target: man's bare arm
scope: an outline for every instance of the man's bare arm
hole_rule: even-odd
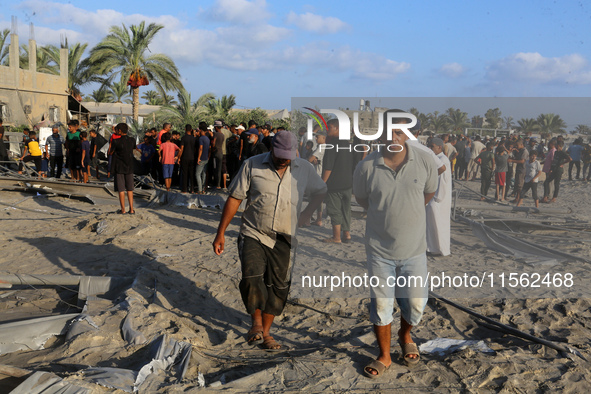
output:
[[[224,234],[228,226],[233,218],[237,212],[242,200],[237,199],[230,196],[227,200],[224,206],[221,219],[218,227],[217,234],[213,242],[213,249],[216,255],[220,255],[224,251],[225,239]]]
[[[438,168],[438,175],[440,175],[445,172],[446,168],[446,167],[447,166],[443,165],[442,166]]]
[[[327,193],[319,193],[314,195],[313,195],[309,203],[306,207],[301,213],[299,219],[298,225],[300,226],[304,225],[308,223],[313,213],[320,205],[324,199]]]
[[[435,192],[431,193],[424,193],[424,197],[425,205],[427,205],[434,196],[435,194]]]
[[[330,176],[332,172],[332,170],[324,170],[322,177],[322,180],[326,183]]]

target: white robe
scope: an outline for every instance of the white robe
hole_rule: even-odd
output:
[[[449,160],[443,152],[436,156],[445,164],[446,169],[438,178],[438,187],[434,196],[426,208],[426,227],[427,251],[434,254],[439,254],[446,256],[450,254],[450,219],[452,196],[452,187],[451,166]]]

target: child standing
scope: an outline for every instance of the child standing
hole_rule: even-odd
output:
[[[533,198],[535,202],[535,206],[539,208],[539,201],[537,193],[538,179],[542,172],[542,168],[541,164],[537,160],[537,151],[530,151],[529,161],[526,163],[524,185],[518,200],[517,206],[520,206],[523,200],[523,196],[526,194],[529,189],[531,189]]]
[[[175,144],[169,141],[171,137],[169,133],[162,134],[162,142],[159,153],[163,171],[163,177],[165,182],[166,190],[170,191],[175,163],[178,161],[177,152],[181,149]]]
[[[88,135],[86,131],[82,131],[80,134],[81,142],[81,149],[82,153],[81,160],[82,169],[81,169],[83,177],[83,183],[88,183],[89,178],[90,174],[90,143],[87,139]]]

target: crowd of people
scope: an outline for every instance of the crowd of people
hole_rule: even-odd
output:
[[[537,185],[543,176],[543,194],[542,203],[555,202],[559,195],[560,183],[565,170],[564,166],[568,163],[568,179],[591,181],[591,145],[583,143],[582,138],[577,138],[567,149],[563,136],[557,136],[544,143],[530,137],[522,138],[516,135],[497,138],[488,138],[447,135],[441,136],[445,143],[444,152],[451,162],[456,180],[474,180],[480,172],[482,201],[487,198],[489,189],[493,180],[496,186],[495,199],[499,201],[507,201],[512,198],[511,202],[520,205],[528,191],[531,191],[536,208],[539,204]],[[551,196],[551,186],[553,186],[553,191]]]
[[[42,153],[35,132],[28,131],[22,163],[33,161],[41,173],[40,159],[47,159],[50,176],[60,177],[65,156],[73,180],[87,182],[92,167],[99,178],[98,155],[106,146],[107,176],[113,176],[121,207],[118,213],[135,214],[133,203],[134,173],[150,174],[169,191],[177,183],[182,193],[205,193],[208,188],[227,189],[228,195],[212,247],[216,254],[222,254],[225,246],[225,232],[242,201],[246,200],[238,241],[242,273],[239,289],[247,312],[251,317],[251,326],[246,339],[249,344],[261,343],[265,350],[281,351],[286,348],[270,335],[274,318],[283,312],[291,284],[291,249],[299,227],[323,226],[323,202],[331,222],[332,235],[320,241],[335,244],[351,242],[351,198],[365,209],[367,219],[365,241],[368,274],[385,282],[388,277],[427,277],[427,256],[450,256],[450,213],[453,181],[474,181],[480,176],[482,201],[486,199],[494,179],[497,201],[510,199],[519,206],[529,191],[538,207],[537,183],[545,175],[542,202],[556,202],[565,166],[568,162],[569,179],[580,179],[591,180],[591,146],[578,139],[567,148],[561,136],[539,144],[535,139],[513,135],[499,138],[458,136],[446,134],[424,138],[419,121],[410,129],[398,128],[410,119],[396,117],[400,110],[390,110],[383,113],[385,125],[388,113],[394,112],[393,129],[367,150],[353,150],[351,141],[340,139],[338,119],[328,120],[326,131],[316,126],[310,136],[304,127],[296,133],[251,121],[246,124],[228,125],[217,119],[211,127],[201,121],[196,128],[187,123],[182,136],[166,122],[160,131],[148,129],[139,145],[129,134],[125,123],[115,125],[109,142],[94,131],[80,133],[76,120],[68,123],[69,132],[64,140],[56,126]],[[426,286],[371,287],[370,319],[378,341],[379,355],[363,369],[369,378],[380,377],[392,363],[390,354],[394,301],[398,302],[401,311],[398,338],[404,362],[411,367],[420,361],[420,353],[411,336],[411,329],[420,322],[428,297]],[[139,169],[133,156],[140,155]],[[550,186],[555,189],[550,200]],[[125,197],[130,205],[126,210]],[[304,196],[308,197],[304,210]]]

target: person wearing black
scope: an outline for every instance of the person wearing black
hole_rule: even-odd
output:
[[[271,150],[273,137],[270,133],[270,125],[266,124],[262,126],[261,132],[263,136],[262,141],[262,145],[263,143],[269,152]]]
[[[249,148],[247,151],[247,155],[249,155],[244,158],[246,159],[269,151],[263,143],[259,141],[259,136],[258,132],[255,128],[254,131],[249,131],[247,134],[248,140],[247,138]]]
[[[256,132],[258,134],[257,124],[255,120],[250,120],[248,124],[249,129],[244,132],[244,130],[240,136],[240,151],[239,158],[240,162],[239,167],[245,159],[252,156],[249,152],[250,146],[248,142],[250,133]]]
[[[91,142],[90,149],[91,163],[91,167],[95,167],[96,175],[97,180],[100,180],[99,165],[99,155],[98,155],[100,151],[108,141],[100,134],[96,130],[92,129],[90,130]]]
[[[352,182],[354,167],[354,161],[353,152],[347,149],[351,147],[349,141],[339,139],[339,126],[338,119],[332,119],[327,122],[328,126],[326,143],[337,148],[326,150],[323,160],[323,172],[322,179],[327,184],[328,192],[326,198],[327,213],[331,218],[333,236],[322,241],[326,243],[332,243],[351,242],[350,226],[351,222],[351,210]]]
[[[127,192],[129,207],[129,214],[135,214],[133,203],[134,176],[134,158],[133,153],[136,148],[136,143],[134,138],[127,136],[128,126],[124,123],[120,123],[115,126],[121,137],[112,141],[109,153],[113,156],[112,161],[112,170],[115,176],[114,183],[115,189],[119,194],[119,198],[121,209],[116,213],[125,214],[125,192]]]
[[[227,158],[227,163],[228,171],[231,180],[233,180],[240,167],[239,163],[240,141],[240,134],[239,134],[242,130],[233,124],[230,129],[233,134],[226,140]]]
[[[3,166],[8,167],[8,163],[2,163],[9,160],[8,153],[8,151],[4,142],[4,126],[2,125],[2,121],[0,118],[0,168]]]
[[[181,172],[181,189],[182,193],[193,193],[194,187],[195,165],[195,158],[196,150],[195,152],[196,141],[193,132],[193,127],[188,123],[185,127],[185,134],[180,141],[180,152],[179,152]]]
[[[550,203],[555,203],[558,196],[560,185],[560,181],[564,171],[562,166],[572,160],[568,153],[564,151],[564,140],[558,140],[556,144],[556,149],[549,173],[544,183],[544,197],[542,201],[544,203],[552,202]],[[550,191],[550,183],[554,182],[554,187],[553,198],[548,202]]]
[[[220,189],[222,184],[223,168],[222,164],[223,162],[223,145],[225,142],[225,137],[221,130],[223,126],[223,122],[220,120],[216,120],[214,123],[214,128],[212,144],[213,174],[213,184],[216,189]]]
[[[463,138],[459,139],[455,146],[457,152],[455,170],[455,179],[460,181],[463,177],[464,173],[466,169],[465,156],[465,152],[466,142]]]

